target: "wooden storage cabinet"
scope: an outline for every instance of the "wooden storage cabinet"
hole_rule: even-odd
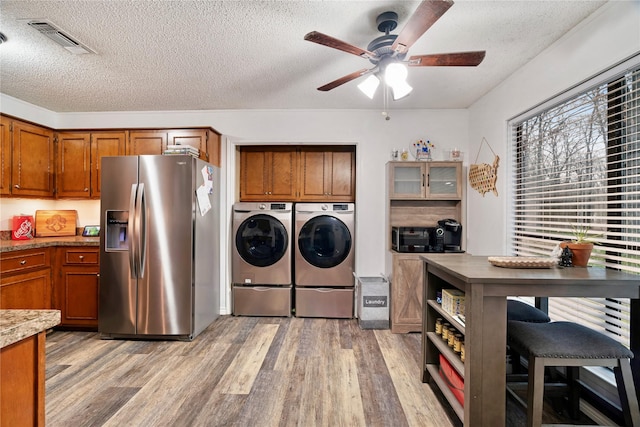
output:
[[[299,201],[355,201],[355,153],[351,147],[340,148],[336,147],[329,150],[325,148],[303,148],[300,152],[300,177],[299,181],[300,189]]]
[[[396,199],[457,200],[462,199],[462,162],[441,162],[433,161],[429,162],[417,161],[404,162],[400,161],[389,162],[389,199]]]
[[[240,189],[240,201],[274,201],[339,202],[355,202],[355,147],[349,146],[253,146],[240,148],[240,171],[239,175]]]
[[[0,349],[0,419],[2,426],[45,426],[45,382],[46,332],[43,331]]]
[[[296,177],[298,166],[297,148],[284,147],[280,148],[242,147],[240,153],[241,166],[240,187],[240,200],[245,201],[296,201]]]
[[[19,197],[40,197],[49,198],[54,196],[55,155],[54,150],[54,132],[44,127],[34,125],[7,117],[1,115],[2,137],[1,145],[2,177],[2,185],[1,194]]]
[[[126,149],[126,155],[161,155],[167,147],[167,135],[166,131],[152,130],[133,130],[128,132],[128,139]]]
[[[116,156],[125,154],[126,133],[124,131],[114,132],[104,132],[95,133],[73,132],[58,133],[57,138],[58,149],[57,176],[57,198],[89,198],[96,199],[100,197],[100,189],[101,157],[106,156]]]
[[[388,173],[389,197],[388,201],[389,217],[387,235],[391,236],[391,228],[395,226],[415,227],[436,227],[439,220],[452,219],[462,223],[462,162],[438,162],[393,161],[388,163]],[[420,332],[422,328],[422,317],[423,309],[422,290],[424,281],[422,263],[420,259],[421,253],[401,253],[391,250],[391,239],[388,236],[388,248],[391,252],[392,258],[391,311],[391,332],[396,333]]]
[[[11,135],[10,126],[10,119],[4,116],[0,116],[0,195],[11,195]]]
[[[127,155],[158,155],[162,154],[168,145],[182,145],[194,147],[200,150],[200,158],[216,166],[220,166],[220,135],[210,128],[198,128],[194,129],[175,129],[153,130],[129,130],[128,140],[126,152]]]
[[[391,287],[391,309],[390,313],[391,321],[391,329],[392,333],[422,332],[422,312],[423,284],[424,280],[423,273],[423,263],[419,254],[407,254],[393,253],[392,269],[393,268]]]
[[[51,253],[49,248],[7,252],[0,254],[0,309],[48,309],[52,308],[51,261]]]
[[[54,308],[61,310],[61,318],[60,327],[77,327],[97,329],[98,325],[99,281],[99,247],[58,247],[56,251],[56,271],[54,301]]]

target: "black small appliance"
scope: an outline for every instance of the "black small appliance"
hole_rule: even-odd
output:
[[[457,220],[453,219],[445,219],[438,221],[438,225],[444,230],[444,252],[462,252],[461,246],[462,232],[462,226]]]
[[[398,252],[429,252],[430,234],[430,227],[418,227],[408,226],[406,227],[392,227],[391,235],[392,249]]]

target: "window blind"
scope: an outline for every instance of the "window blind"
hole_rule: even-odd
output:
[[[587,88],[524,119],[517,119],[510,123],[512,131],[512,213],[509,232],[511,252],[516,255],[529,256],[548,256],[559,242],[572,239],[572,232],[579,227],[588,226],[588,236],[596,243],[590,259],[590,268],[612,268],[640,275],[640,65],[636,67]],[[549,298],[549,315],[554,320],[567,320],[583,324],[604,333],[629,346],[630,305],[628,299],[574,298]]]

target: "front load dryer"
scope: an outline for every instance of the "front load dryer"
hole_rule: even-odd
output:
[[[289,316],[291,312],[293,211],[293,203],[255,202],[240,202],[233,205],[233,252],[232,257],[233,313],[237,315],[274,316]]]
[[[295,253],[294,262],[295,304],[296,316],[305,317],[328,317],[353,318],[355,246],[355,209],[353,203],[296,203],[295,208]]]

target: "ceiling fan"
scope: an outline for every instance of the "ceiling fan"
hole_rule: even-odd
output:
[[[366,95],[372,98],[380,81],[379,76],[384,78],[386,83],[392,88],[394,101],[409,94],[412,88],[406,83],[406,69],[405,64],[411,67],[436,66],[478,66],[485,57],[485,51],[476,51],[420,55],[412,55],[405,61],[409,48],[455,3],[451,0],[424,0],[419,5],[402,30],[397,36],[389,33],[397,27],[398,15],[394,12],[384,12],[378,16],[376,22],[378,30],[384,34],[370,42],[366,50],[316,31],[309,32],[303,39],[368,59],[375,66],[369,69],[362,69],[337,79],[318,88],[319,91],[328,91],[353,80],[366,75],[371,75],[358,86]]]

